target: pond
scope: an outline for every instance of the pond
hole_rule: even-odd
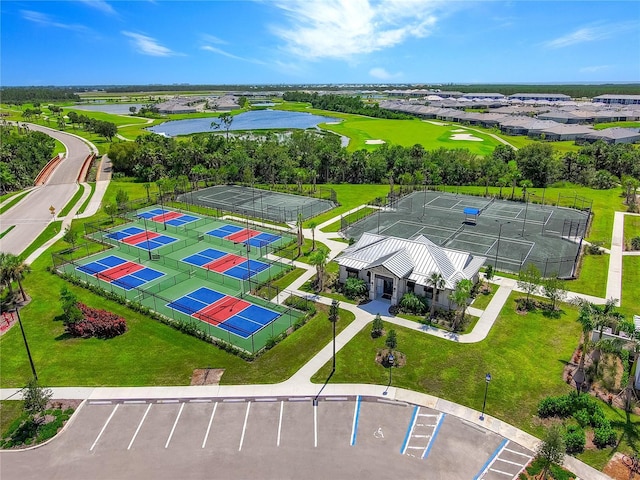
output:
[[[266,110],[250,111],[234,116],[230,131],[239,130],[289,129],[301,129],[314,128],[320,123],[340,122],[337,118],[316,115],[308,113],[273,110]],[[216,117],[170,121],[147,129],[152,132],[168,136],[185,135],[202,132],[224,131],[223,128],[215,130],[210,127],[212,122],[220,123]]]

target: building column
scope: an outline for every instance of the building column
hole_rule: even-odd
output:
[[[398,293],[398,280],[394,275],[393,280],[393,289],[391,299],[391,305],[396,305],[398,302],[398,297],[397,299]]]
[[[376,298],[376,277],[375,273],[371,272],[370,279],[370,283],[369,296],[370,300],[375,300]]]

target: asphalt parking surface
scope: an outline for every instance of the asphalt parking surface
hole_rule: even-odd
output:
[[[214,399],[107,402],[93,401],[86,403],[77,413],[69,427],[49,444],[26,452],[4,452],[0,454],[0,472],[3,479],[161,479],[283,479],[292,478],[319,479],[399,478],[504,480],[515,478],[533,454],[528,450],[478,426],[428,408],[371,398],[353,397],[322,397],[315,407],[310,397],[298,398]]]

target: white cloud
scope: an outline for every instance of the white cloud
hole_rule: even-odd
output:
[[[43,26],[47,27],[51,27],[82,32],[86,32],[90,30],[82,25],[74,24],[62,23],[43,13],[29,10],[22,10],[21,13],[24,19]]]
[[[207,51],[225,56],[229,58],[252,63],[261,64],[265,64],[265,62],[258,60],[250,58],[246,58],[235,55],[224,50],[219,48],[207,45],[201,47],[201,49]]]
[[[614,66],[610,65],[595,65],[593,66],[588,66],[580,68],[579,71],[581,73],[592,73],[609,70]]]
[[[428,36],[432,31],[436,23],[436,12],[445,7],[445,1],[435,0],[325,0],[321,2],[313,2],[306,0],[290,0],[273,4],[284,12],[288,20],[288,25],[273,26],[272,31],[285,42],[284,50],[307,59],[334,58],[348,59],[356,55],[370,53],[395,46],[410,38],[420,38]]]
[[[113,7],[110,4],[103,0],[77,0],[86,5],[96,9],[104,13],[111,15],[117,15],[117,13]]]
[[[180,55],[168,48],[159,44],[156,39],[141,34],[125,31],[121,31],[122,34],[132,39],[132,44],[139,53],[147,55],[164,57],[169,56]]]
[[[562,36],[542,43],[543,46],[554,49],[566,47],[582,43],[607,39],[621,34],[631,29],[636,28],[635,22],[623,22],[615,24],[602,24],[582,27],[574,31]]]
[[[376,67],[369,70],[369,75],[375,78],[382,80],[389,80],[403,76],[401,72],[394,73],[390,73],[385,69],[381,67]]]
[[[203,41],[208,42],[206,43],[221,44],[228,44],[228,42],[217,37],[213,35],[207,34],[203,34],[202,37]]]

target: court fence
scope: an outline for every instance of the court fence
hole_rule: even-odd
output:
[[[307,314],[288,305],[273,304],[248,292],[239,292],[235,297],[237,302],[244,300],[250,303],[267,308],[278,313],[278,317],[257,331],[250,332],[236,326],[226,325],[224,329],[218,326],[221,322],[212,316],[195,311],[189,312],[188,307],[182,306],[182,311],[169,307],[176,300],[164,297],[159,293],[192,278],[188,271],[182,271],[147,288],[132,286],[126,289],[112,283],[99,280],[96,276],[78,269],[84,265],[65,254],[52,253],[54,271],[65,278],[89,289],[94,292],[128,306],[134,310],[146,314],[156,313],[158,319],[192,335],[215,343],[219,341],[225,342],[254,356],[262,352],[273,339],[283,335]]]

